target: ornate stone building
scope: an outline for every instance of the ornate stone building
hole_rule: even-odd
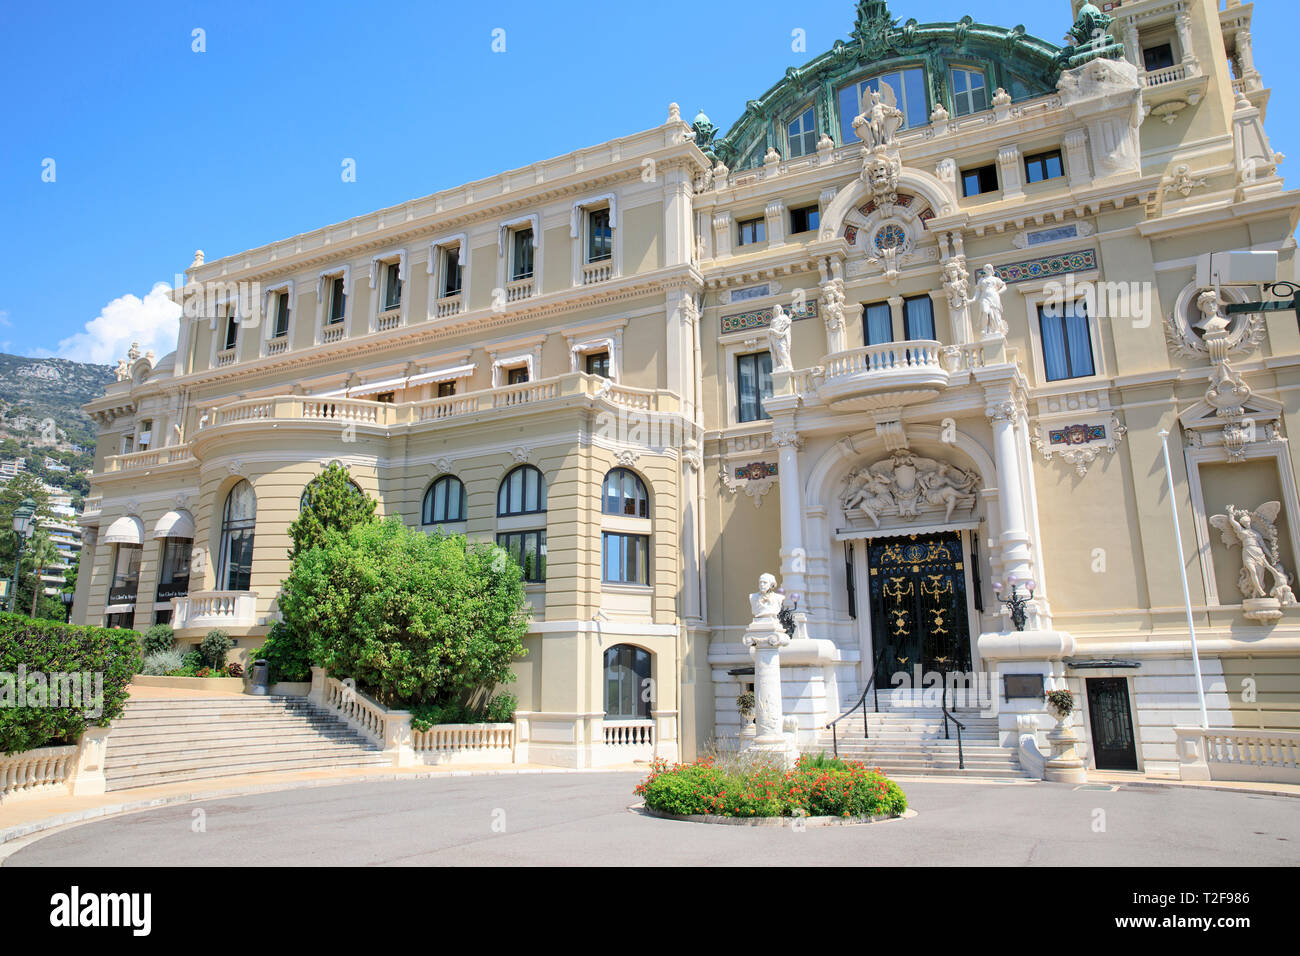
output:
[[[525,564],[534,617],[516,691],[532,722],[532,758],[578,766],[609,760],[625,745],[688,755],[742,731],[735,698],[746,686],[748,594],[766,570],[799,598],[796,626],[819,650],[781,663],[803,741],[860,698],[870,675],[992,674],[1004,744],[1043,714],[1042,690],[1068,685],[1082,704],[1083,755],[1097,767],[1175,769],[1174,724],[1194,722],[1197,700],[1161,436],[1168,429],[1193,609],[1213,724],[1271,728],[1300,726],[1300,615],[1285,588],[1300,560],[1290,420],[1299,412],[1300,338],[1293,313],[1224,311],[1262,291],[1226,283],[1206,300],[1205,253],[1254,250],[1279,279],[1294,278],[1299,195],[1285,190],[1263,124],[1269,93],[1251,59],[1252,5],[1208,0],[1149,0],[1061,9],[1065,46],[978,22],[920,24],[862,0],[850,35],[750,102],[725,136],[702,113],[689,124],[674,105],[663,125],[211,262],[196,254],[175,353],[129,357],[105,395],[87,406],[101,427],[74,618],[142,627],[167,618],[189,640],[218,625],[254,647],[273,618],[302,487],[329,461],[341,460],[387,516],[499,542]],[[1021,631],[1000,597],[1028,598]]]

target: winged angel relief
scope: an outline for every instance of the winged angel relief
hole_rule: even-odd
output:
[[[1290,577],[1285,571],[1280,559],[1276,522],[1281,508],[1280,501],[1271,501],[1263,504],[1252,512],[1228,504],[1225,514],[1209,517],[1210,523],[1221,532],[1223,543],[1230,549],[1240,546],[1243,567],[1238,582],[1243,597],[1251,601],[1271,597],[1284,607],[1295,606],[1297,602],[1290,587]],[[1265,584],[1270,574],[1274,585],[1270,591]]]
[[[846,476],[841,502],[846,515],[861,514],[879,528],[881,517],[896,516],[907,518],[917,518],[923,510],[943,510],[945,522],[950,520],[957,507],[970,508],[974,503],[973,490],[979,479],[977,475],[945,462],[915,456],[911,452],[903,451],[870,465],[855,469]]]

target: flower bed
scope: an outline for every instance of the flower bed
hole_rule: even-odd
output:
[[[769,817],[821,817],[862,818],[902,816],[908,805],[903,790],[880,771],[857,762],[804,754],[790,771],[760,764],[745,765],[731,759],[721,763],[713,758],[704,758],[692,764],[669,765],[663,761],[654,761],[649,775],[635,788],[649,810],[678,816]]]

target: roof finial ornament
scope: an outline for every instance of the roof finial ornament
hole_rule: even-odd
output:
[[[194,254],[194,258],[190,268],[194,268],[204,264],[204,251],[201,249],[197,249]]]

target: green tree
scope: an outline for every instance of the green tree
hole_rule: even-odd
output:
[[[13,512],[28,497],[36,502],[37,528],[52,517],[49,505],[49,495],[38,478],[28,473],[21,473],[0,487],[0,574],[12,583],[16,545],[16,536],[13,530]],[[33,595],[39,591],[34,574],[35,566],[31,561],[34,541],[30,537],[24,541],[22,566],[14,609],[24,614],[32,604]],[[58,601],[37,601],[38,616],[50,616],[54,619],[62,619],[62,606]],[[56,609],[45,604],[57,605],[58,615],[51,614]]]
[[[467,704],[489,694],[495,685],[514,680],[510,664],[525,653],[521,642],[529,621],[521,570],[502,549],[487,543],[470,543],[462,535],[424,534],[393,519],[356,525],[349,532],[327,531],[321,544],[300,554],[284,584],[279,604],[286,623],[295,633],[311,635],[314,660],[336,677],[349,677],[386,704],[401,706]]]
[[[289,554],[291,560],[295,561],[308,550],[322,543],[325,533],[329,530],[346,532],[356,525],[373,521],[377,502],[359,489],[351,479],[347,469],[338,462],[332,462],[321,474],[308,483],[303,493],[300,514],[288,528],[293,544]]]
[[[56,563],[59,559],[59,553],[57,548],[46,532],[38,528],[32,538],[29,550],[29,558],[34,570],[34,583],[30,617],[37,617],[37,600],[39,596],[44,594],[44,589],[41,585],[41,576],[46,569]]]

